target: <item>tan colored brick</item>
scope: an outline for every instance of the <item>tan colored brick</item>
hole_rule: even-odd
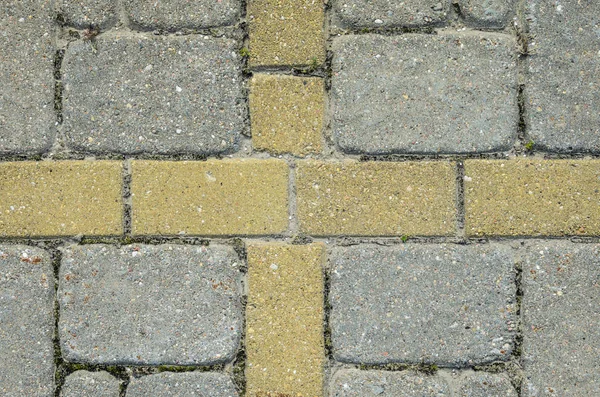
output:
[[[455,204],[456,190],[454,165],[449,162],[358,162],[354,161],[328,162],[306,160],[299,162],[296,179],[297,187],[297,202],[300,227],[303,232],[313,235],[449,235],[455,231]]]
[[[0,164],[0,236],[64,236],[81,234],[86,235],[117,235],[123,233],[122,163],[113,161],[42,161],[38,162],[10,162]]]
[[[299,156],[304,156],[310,153],[319,153],[322,149],[322,132],[324,104],[324,89],[323,80],[319,78],[308,78],[279,75],[255,74],[252,80],[249,99],[252,133],[252,142],[255,149],[268,151],[275,154],[290,153]]]
[[[323,373],[325,360],[323,328],[323,305],[324,297],[322,268],[325,252],[323,244],[299,245],[289,245],[278,243],[256,243],[248,245],[248,276],[247,339],[246,343],[247,359],[246,375],[248,395],[254,397],[279,396],[292,396],[319,397],[323,395]]]
[[[288,192],[289,170],[287,164],[280,160],[235,159],[237,160],[212,160],[203,162],[145,161],[132,161],[132,223],[133,233],[138,235],[179,234],[210,235],[256,235],[277,234],[285,231],[288,225]]]
[[[471,236],[486,235],[600,235],[600,160],[562,160],[512,159],[507,161],[489,160],[473,160],[465,162],[465,223],[466,233]]]
[[[247,12],[249,23],[249,34],[250,66],[301,65],[321,64],[325,58],[325,39],[323,31],[324,17],[324,6],[322,0],[248,0]]]

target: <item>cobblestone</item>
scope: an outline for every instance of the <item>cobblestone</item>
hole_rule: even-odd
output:
[[[67,25],[82,29],[106,29],[116,24],[118,20],[118,0],[58,0],[59,16],[63,21]]]
[[[461,12],[465,17],[466,21],[472,26],[483,28],[502,28],[506,26],[511,18],[515,14],[516,0],[458,0]]]
[[[509,377],[504,374],[493,374],[482,372],[475,372],[468,375],[462,379],[459,389],[458,397],[519,397],[517,392],[511,383]]]
[[[340,370],[333,377],[330,397],[369,397],[373,396],[388,397],[396,396],[413,397],[440,397],[451,396],[450,387],[444,379],[438,376],[431,376],[405,371],[400,372],[380,371]]]
[[[83,370],[79,370],[67,376],[61,390],[61,397],[120,397],[120,382],[106,371],[91,372]]]
[[[449,11],[450,2],[445,0],[408,0],[400,2],[392,0],[333,0],[333,6],[334,14],[340,26],[353,29],[366,28],[416,27],[438,25],[445,20]]]
[[[214,373],[191,372],[177,373],[164,372],[154,375],[146,376],[132,380],[128,387],[126,397],[146,397],[150,390],[153,397],[178,397],[199,396],[222,397],[237,397],[238,395],[232,382],[226,375]]]

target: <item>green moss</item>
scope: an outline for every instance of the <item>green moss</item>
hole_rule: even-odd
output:
[[[239,50],[239,54],[240,56],[245,58],[250,56],[250,52],[248,48],[247,47],[243,47]]]
[[[532,151],[534,147],[534,143],[535,144],[533,140],[531,140],[524,145],[526,146],[524,146],[527,151]]]

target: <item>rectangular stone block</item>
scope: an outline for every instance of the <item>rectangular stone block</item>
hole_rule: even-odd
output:
[[[442,377],[438,375],[428,375],[406,371],[385,371],[344,369],[336,372],[333,378],[330,388],[330,397],[364,397],[368,396],[387,397],[399,396],[406,397],[447,397],[451,396],[452,391],[446,380]]]
[[[61,388],[60,397],[120,397],[120,382],[114,377],[105,371],[92,372],[83,370],[79,370],[67,376],[64,383]]]
[[[81,29],[107,29],[116,24],[118,20],[118,0],[58,0],[58,16],[60,21],[66,25]],[[130,4],[129,0],[124,4]]]
[[[324,367],[326,362],[324,348],[323,309],[324,291],[322,270],[325,252],[323,244],[299,245],[288,245],[276,243],[253,243],[248,246],[248,290],[246,351],[247,355],[246,379],[248,396],[253,397],[298,395],[316,397],[323,397]]]
[[[238,43],[234,40],[195,35],[179,36],[160,36],[148,34],[132,36],[128,33],[115,33],[98,36],[92,45],[89,41],[79,41],[69,46],[63,61],[63,79],[64,87],[63,104],[64,126],[71,146],[78,151],[93,153],[114,153],[133,154],[137,153],[170,154],[192,153],[204,155],[236,151],[239,134],[244,127],[245,108],[243,104],[241,62],[237,49]]]
[[[535,147],[544,150],[558,152],[600,152],[600,55],[598,51],[600,8],[595,1],[565,0],[527,0],[527,18],[530,38],[529,51],[531,55],[526,59],[528,70],[525,88],[526,118],[528,137],[535,142]]]
[[[29,396],[54,397],[54,351],[53,344],[54,320],[54,275],[51,257],[47,252],[40,249],[21,245],[0,245],[0,361],[2,365],[0,369],[0,396]]]
[[[58,296],[60,306],[59,335],[63,357],[66,361],[97,364],[142,365],[209,365],[228,362],[235,356],[241,336],[242,318],[239,260],[232,247],[216,246],[164,245],[131,245],[118,248],[111,245],[93,245],[71,246],[64,249],[60,272]]]
[[[456,191],[454,166],[448,162],[358,162],[352,161],[334,162],[312,161],[307,160],[298,162],[296,178],[298,215],[301,232],[313,235],[449,235],[455,231],[455,201]]]
[[[341,150],[347,153],[389,154],[394,153],[419,153],[423,154],[500,152],[511,149],[517,136],[519,116],[518,111],[518,89],[515,42],[512,37],[504,34],[479,32],[459,33],[439,33],[435,35],[407,34],[396,36],[373,35],[348,35],[335,38],[333,45],[332,105],[333,109],[332,128],[335,141]]]
[[[44,161],[40,162],[8,162],[0,164],[0,237],[22,236],[58,236],[91,235],[120,235],[123,230],[122,163],[114,161]]]
[[[286,230],[288,225],[288,193],[289,171],[287,164],[280,160],[267,160],[241,159],[239,160],[215,160],[200,162],[136,161],[132,162],[132,192],[133,196],[132,223],[133,233],[147,235],[172,234],[223,235],[256,235],[279,234]]]
[[[388,28],[434,26],[444,22],[450,9],[450,2],[446,0],[406,0],[401,2],[393,0],[333,0],[334,23],[340,27],[352,29],[371,28]]]
[[[385,247],[377,245],[362,244],[357,246],[333,248],[330,260],[332,268],[330,292],[332,344],[334,359],[345,363],[368,364],[407,363],[412,364],[424,363],[455,367],[471,366],[509,359],[514,348],[514,338],[516,334],[516,288],[514,271],[515,259],[511,248],[497,244],[467,245],[405,244]]]
[[[465,224],[466,233],[471,236],[490,235],[546,235],[550,236],[567,235],[596,235],[600,233],[600,160],[561,160],[513,159],[504,161],[470,160],[465,161]]]
[[[144,397],[150,394],[155,397],[183,397],[194,396],[227,397],[239,397],[232,382],[226,375],[218,373],[200,372],[196,372],[179,373],[163,372],[156,374],[132,379],[127,388],[127,397]]]
[[[504,28],[509,22],[511,17],[516,14],[516,0],[459,0],[458,3],[462,15],[464,15],[466,22],[471,26],[478,28]]]

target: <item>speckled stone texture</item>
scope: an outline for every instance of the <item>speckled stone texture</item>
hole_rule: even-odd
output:
[[[407,0],[403,1],[389,0],[333,0],[334,24],[349,29],[371,28],[415,27],[437,25],[441,23],[446,19],[450,6],[450,0]]]
[[[97,29],[106,29],[115,25],[118,20],[118,0],[58,0],[58,15],[64,24],[81,29],[86,29],[90,28]],[[131,3],[128,0],[126,4]]]
[[[53,346],[54,318],[54,292],[53,267],[49,253],[40,249],[19,245],[0,245],[0,363],[0,396],[21,396],[54,397],[54,350]]]
[[[120,248],[108,245],[69,246],[64,251],[60,272],[60,284],[58,292],[60,307],[59,332],[63,357],[68,361],[100,364],[140,364],[207,365],[230,361],[235,355],[241,337],[242,315],[240,298],[239,259],[231,247],[215,245],[207,246],[169,245],[131,245]]]
[[[405,244],[386,247],[362,243],[360,246],[334,248],[330,259],[332,267],[330,291],[332,343],[333,356],[338,361],[357,364],[422,363],[459,367],[508,360],[513,350],[516,330],[516,288],[514,280],[514,256],[511,248],[496,244],[474,245],[421,245]]]
[[[511,383],[509,377],[505,374],[494,374],[483,372],[469,372],[460,380],[460,384],[458,388],[458,393],[455,393],[455,396],[460,397],[518,397],[518,393]]]
[[[330,387],[330,392],[329,397],[392,397],[396,396],[409,397],[448,397],[452,395],[450,387],[443,377],[435,375],[428,375],[407,371],[395,372],[383,371],[339,370],[334,375]]]
[[[532,243],[523,263],[523,328],[524,332],[523,349],[523,362],[525,377],[522,392],[523,397],[554,396],[569,396],[588,397],[597,396],[600,389],[600,327],[600,244],[576,244],[566,241],[549,240]]]
[[[133,35],[129,33],[111,33],[97,38],[94,43],[83,41],[72,44],[66,52],[63,62],[64,97],[63,102],[64,127],[70,146],[77,150],[92,153],[212,154],[235,151],[239,134],[244,127],[245,108],[242,93],[241,60],[238,54],[237,42],[228,39],[194,35],[177,37],[173,36]]]
[[[395,36],[372,35],[344,36],[336,38],[333,43],[332,105],[333,109],[332,129],[335,141],[341,150],[347,153],[387,154],[396,153],[434,154],[449,153],[475,153],[504,151],[511,148],[516,138],[518,126],[517,81],[515,42],[511,36],[495,33],[473,32],[460,34],[440,32],[436,35],[410,34]]]
[[[223,374],[203,372],[189,372],[177,373],[163,372],[161,373],[132,379],[127,389],[127,397],[145,397],[149,395],[156,397],[237,397],[238,394],[230,378]]]
[[[512,16],[516,14],[516,0],[459,0],[458,3],[460,10],[468,25],[478,28],[503,28],[509,23]]]
[[[107,372],[103,371],[95,372],[81,370],[73,373],[66,377],[64,384],[62,386],[60,396],[63,397],[120,397],[120,382],[114,377]]]

